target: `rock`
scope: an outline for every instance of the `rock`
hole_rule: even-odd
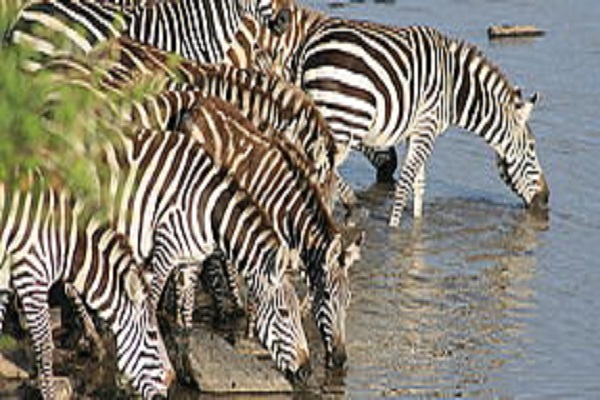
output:
[[[220,394],[234,394],[250,393],[254,394],[269,393],[290,393],[294,390],[291,385],[275,367],[271,359],[262,361],[250,355],[240,354],[227,342],[223,338],[204,329],[195,329],[190,332],[187,348],[183,355],[187,373],[200,388],[202,392]]]
[[[0,356],[0,377],[7,379],[18,379],[23,380],[29,378],[29,374],[24,370],[9,360],[5,358],[1,353]]]

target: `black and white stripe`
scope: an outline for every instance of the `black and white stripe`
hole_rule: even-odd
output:
[[[68,58],[56,59],[49,62],[46,69],[67,77],[66,82],[75,82],[96,91],[100,97],[110,93],[119,97],[141,83],[152,87],[153,93],[171,89],[180,91],[185,89],[191,96],[180,97],[181,104],[162,103],[159,95],[144,103],[134,103],[134,123],[146,127],[162,129],[175,127],[177,120],[194,101],[194,94],[218,97],[236,106],[245,117],[262,131],[272,135],[283,136],[300,149],[313,164],[319,181],[328,195],[331,191],[330,184],[339,179],[334,167],[340,156],[340,149],[336,147],[327,124],[311,99],[301,90],[275,76],[224,65],[201,65],[183,60],[175,60],[163,51],[122,38],[110,43],[108,51],[96,53],[90,61],[82,62]],[[341,201],[349,208],[354,202],[350,191]],[[102,66],[99,70],[95,65],[88,65],[96,60]],[[98,85],[94,86],[91,82],[99,80]],[[169,116],[168,120],[163,119],[164,115]],[[164,107],[177,108],[169,110]]]
[[[245,279],[249,291],[267,312],[258,322],[259,338],[268,349],[281,370],[293,373],[303,373],[308,365],[308,347],[300,319],[298,302],[294,292],[288,290],[289,284],[285,276],[291,264],[296,262],[285,245],[281,243],[265,215],[252,199],[231,177],[227,170],[218,166],[198,142],[181,133],[144,130],[133,134],[130,138],[124,138],[124,149],[120,150],[115,146],[108,148],[107,159],[119,173],[118,179],[110,185],[112,189],[110,217],[118,230],[130,238],[136,256],[147,261],[155,274],[151,296],[154,305],[158,303],[166,281],[174,267],[183,264],[200,264],[216,250],[220,250]]]
[[[133,7],[108,1],[78,0],[52,0],[31,3],[20,12],[9,36],[9,42],[32,47],[37,54],[32,55],[28,69],[40,69],[46,56],[59,54],[86,55],[95,47],[108,39],[125,35],[136,41],[200,62],[219,62],[228,60],[228,53],[243,17],[255,19],[277,32],[283,32],[286,28],[289,17],[290,0],[196,0],[158,1]],[[231,50],[234,57],[238,50]]]
[[[341,365],[345,360],[345,311],[349,303],[348,269],[359,256],[362,235],[344,235],[335,223],[329,207],[324,201],[319,188],[310,180],[310,172],[295,151],[276,137],[266,136],[251,125],[230,105],[216,98],[199,98],[184,118],[180,129],[200,142],[219,164],[224,165],[238,182],[256,201],[269,217],[275,230],[283,241],[298,251],[303,264],[303,270],[308,279],[310,295],[318,300],[313,305],[314,316],[323,338],[328,359]],[[181,103],[177,99],[186,93],[171,93],[170,99],[176,104]]]
[[[424,183],[425,165],[437,137],[450,126],[456,126],[473,132],[485,139],[495,151],[511,186],[527,205],[546,206],[549,191],[535,151],[535,140],[528,126],[528,120],[535,99],[527,100],[485,56],[472,45],[445,36],[434,29],[426,27],[395,28],[378,24],[330,18],[307,8],[295,9],[288,32],[278,38],[263,30],[258,46],[271,52],[273,58],[280,60],[284,73],[310,94],[328,122],[336,141],[351,144],[353,148],[387,149],[408,140],[408,149],[396,190],[390,225],[398,225],[403,210],[416,180]]]
[[[156,395],[165,395],[174,373],[167,356],[155,317],[155,311],[149,300],[143,271],[137,266],[126,238],[88,215],[91,209],[83,203],[72,199],[65,190],[53,189],[40,174],[35,174],[12,184],[0,184],[0,332],[10,293],[14,291],[21,303],[35,351],[41,392],[44,398],[54,398],[52,379],[52,356],[53,342],[50,328],[48,296],[50,288],[55,282],[62,281],[75,291],[84,304],[108,324],[116,339],[116,360],[119,371],[132,382],[133,388],[145,398],[149,399]]]

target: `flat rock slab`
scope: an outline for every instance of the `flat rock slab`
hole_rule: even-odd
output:
[[[204,329],[195,329],[189,333],[188,347],[184,355],[187,372],[191,378],[200,388],[202,393],[227,394],[260,394],[289,393],[293,392],[293,387],[274,366],[271,360],[260,360],[250,354],[242,354],[221,337]]]

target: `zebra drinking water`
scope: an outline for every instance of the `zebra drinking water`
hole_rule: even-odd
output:
[[[218,166],[197,141],[182,133],[143,130],[123,138],[123,148],[108,146],[106,158],[114,171],[110,186],[109,216],[118,230],[131,238],[134,254],[147,261],[154,274],[151,301],[156,307],[166,282],[174,267],[181,265],[201,265],[203,260],[217,250],[221,251],[245,279],[249,292],[258,302],[257,330],[259,339],[267,348],[281,371],[304,379],[309,363],[309,351],[300,319],[299,305],[295,292],[287,279],[287,273],[298,262],[278,238],[267,218],[253,200],[231,177],[227,170]]]
[[[325,343],[329,361],[339,364],[345,360],[344,337],[344,317],[349,298],[347,271],[358,252],[358,243],[348,241],[342,246],[340,233],[334,223],[318,180],[313,178],[315,169],[303,153],[281,136],[265,134],[256,130],[231,106],[216,99],[208,100],[201,92],[215,93],[238,103],[247,112],[264,119],[257,125],[263,126],[271,120],[280,125],[279,113],[289,119],[288,111],[278,112],[278,108],[291,109],[296,114],[306,114],[296,101],[298,90],[265,91],[283,100],[271,103],[267,95],[257,91],[264,85],[272,87],[269,80],[258,79],[249,71],[237,71],[229,67],[220,67],[215,70],[207,66],[202,68],[184,69],[196,78],[190,80],[199,84],[198,91],[173,91],[147,97],[144,102],[134,105],[132,124],[163,129],[168,127],[177,129],[185,115],[199,107],[215,119],[204,124],[204,129],[193,129],[205,149],[231,172],[245,189],[253,188],[250,193],[267,210],[275,229],[288,244],[299,249],[306,266],[312,293],[316,300],[313,310]],[[249,174],[254,177],[262,176],[254,166],[246,162],[250,159],[254,160],[265,159],[271,160],[270,166],[288,177],[283,179],[275,178],[278,186],[272,186],[270,191],[262,193],[255,192],[260,188],[249,186]],[[295,214],[299,220],[293,222],[286,216],[281,214],[277,206],[273,208],[273,197],[288,197],[287,206],[295,209]],[[182,321],[185,327],[191,322],[191,307],[187,306]],[[150,62],[124,62],[118,65],[142,65],[152,70]],[[133,76],[117,75],[118,82],[136,82]],[[156,60],[156,57],[145,52],[135,60]],[[263,112],[253,104],[263,108],[277,104],[276,108]],[[112,81],[114,90],[124,90],[123,86]],[[182,293],[192,293],[193,280],[188,286]],[[215,148],[213,144],[226,142],[230,144]],[[107,73],[124,69],[113,66]],[[270,171],[264,171],[263,179],[270,175]],[[59,67],[54,63],[49,63],[50,68]],[[233,137],[244,141],[239,144]],[[277,187],[286,187],[283,192]],[[190,300],[182,304],[192,304]]]
[[[91,215],[91,205],[75,199],[64,189],[54,188],[43,175],[37,173],[12,184],[0,183],[0,333],[10,293],[14,292],[22,305],[27,327],[33,342],[41,393],[44,399],[54,398],[52,349],[53,343],[50,327],[48,297],[51,286],[60,280],[76,291],[84,304],[108,324],[116,340],[116,360],[118,369],[131,382],[134,389],[147,400],[165,394],[174,376],[155,317],[155,310],[149,300],[149,285],[142,270],[136,263],[127,239]]]
[[[390,226],[397,226],[408,199],[414,188],[415,214],[421,216],[426,162],[430,155],[436,138],[450,126],[457,126],[481,136],[495,151],[502,176],[516,194],[520,196],[529,208],[546,208],[549,196],[549,189],[537,156],[534,137],[527,123],[538,96],[524,99],[519,89],[512,85],[498,67],[493,64],[473,45],[450,38],[429,27],[396,28],[374,23],[350,21],[326,16],[308,8],[294,9],[288,31],[278,37],[257,26],[257,46],[270,54],[280,72],[310,94],[328,122],[335,140],[340,143],[348,143],[355,149],[364,150],[375,162],[386,162],[387,173],[393,173],[395,160],[382,154],[378,149],[387,149],[407,140],[408,149],[395,190],[394,203],[389,220]]]
[[[308,178],[304,168],[294,161],[293,152],[289,151],[286,145],[275,138],[263,135],[250,124],[230,105],[216,98],[198,98],[197,103],[184,118],[181,129],[202,143],[207,152],[228,169],[239,183],[257,202],[269,216],[278,235],[291,247],[298,251],[303,264],[303,270],[308,280],[309,293],[315,300],[311,310],[321,334],[325,347],[328,364],[343,365],[346,359],[345,344],[345,317],[350,298],[348,270],[354,261],[360,257],[361,233],[351,231],[343,232],[336,226],[329,208],[323,201],[319,189]],[[174,92],[171,99],[178,103]]]

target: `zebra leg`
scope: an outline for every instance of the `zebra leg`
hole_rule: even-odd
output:
[[[84,337],[88,338],[94,345],[99,359],[103,360],[106,354],[106,350],[102,340],[88,311],[79,294],[73,285],[69,283],[65,283],[64,286],[66,295],[74,304],[76,313],[82,322],[84,333]]]
[[[257,314],[256,316],[257,306],[257,302],[255,297],[249,294],[247,299],[246,314],[247,317],[246,336],[247,339],[253,339],[255,336]]]
[[[371,147],[361,146],[360,150],[375,168],[376,168],[377,172],[376,178],[378,183],[390,183],[395,182],[394,173],[396,171],[398,163],[397,156],[394,146],[386,149],[376,149]]]
[[[40,390],[43,398],[54,398],[55,392],[53,377],[53,365],[52,354],[54,346],[50,326],[50,317],[48,299],[48,292],[41,290],[35,291],[31,291],[31,287],[37,285],[33,279],[24,288],[17,288],[17,292],[22,301],[23,311],[32,341],[36,359],[38,378]]]
[[[344,208],[349,215],[352,210],[356,205],[357,201],[356,195],[348,183],[339,173],[337,170],[335,174],[337,190],[338,197]]]
[[[425,184],[426,174],[425,165],[423,164],[419,169],[415,178],[413,189],[413,218],[422,218],[423,212],[423,204],[424,200]]]
[[[3,324],[10,298],[10,293],[7,291],[3,291],[1,292],[0,293],[0,334],[2,333],[3,329]]]
[[[389,221],[390,227],[397,227],[400,223],[403,211],[407,203],[408,198],[411,194],[413,189],[416,177],[419,173],[420,169],[425,166],[427,160],[432,151],[434,134],[426,132],[419,134],[414,134],[410,136],[407,154],[403,164],[400,178],[396,185],[393,205]]]
[[[239,289],[236,278],[237,272],[231,263],[227,262],[221,253],[217,253],[205,260],[201,274],[201,279],[205,288],[210,292],[218,314],[221,317],[231,313],[231,309],[234,309],[233,314],[238,314],[244,307],[239,293]]]
[[[198,274],[198,264],[185,264],[180,266],[177,272],[176,279],[176,311],[177,325],[183,329],[187,329],[191,328],[193,320],[193,314],[195,302],[195,290],[197,286]]]

